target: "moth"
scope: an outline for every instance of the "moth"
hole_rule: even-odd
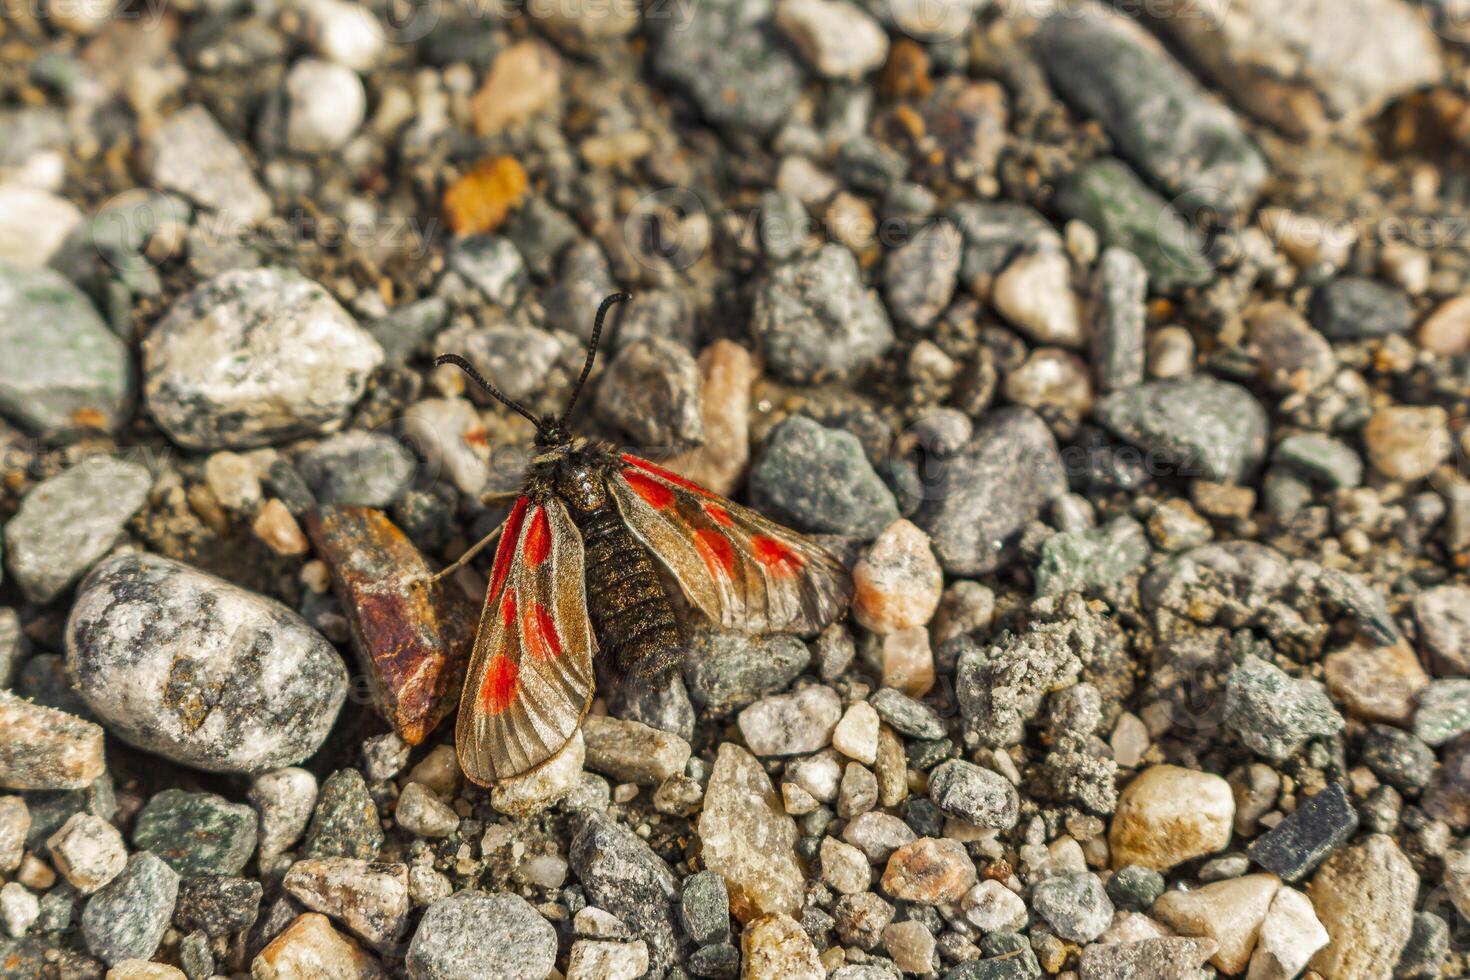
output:
[[[851,597],[851,579],[842,564],[818,543],[610,443],[573,434],[566,425],[591,370],[609,308],[630,296],[621,292],[607,297],[598,308],[583,370],[561,415],[538,417],[503,394],[458,355],[440,354],[435,364],[456,364],[490,395],[532,422],[537,435],[523,485],[502,527],[439,575],[452,570],[500,535],[458,713],[455,741],[461,766],[471,780],[487,787],[535,770],[555,756],[574,735],[594,699],[594,656],[609,659],[612,676],[635,683],[654,684],[681,666],[683,637],[658,569],[666,569],[691,605],[724,627],[752,633],[818,631],[842,613]]]

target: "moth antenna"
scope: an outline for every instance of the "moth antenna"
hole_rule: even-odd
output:
[[[539,432],[543,430],[544,424],[523,406],[508,397],[484,378],[467,359],[457,354],[441,354],[435,358],[435,365],[452,364],[459,368],[494,398],[532,422]]]
[[[631,294],[624,292],[617,292],[605,298],[597,310],[593,330],[590,338],[587,356],[580,376],[573,389],[566,407],[558,420],[558,426],[564,426],[591,371],[598,348],[605,319],[612,306],[631,299]]]

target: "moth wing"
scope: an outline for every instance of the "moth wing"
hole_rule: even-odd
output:
[[[488,786],[538,768],[559,752],[575,733],[592,702],[594,683],[592,660],[595,644],[584,595],[584,557],[581,537],[562,503],[553,496],[536,501],[522,496],[513,507],[499,545],[461,701],[456,727],[456,744],[461,766],[472,781]]]
[[[608,481],[623,518],[634,535],[668,568],[690,601],[722,626],[754,633],[773,632],[811,633],[822,629],[846,609],[852,590],[850,575],[840,562],[816,542],[636,456],[623,454],[624,468]]]

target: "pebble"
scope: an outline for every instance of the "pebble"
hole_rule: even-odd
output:
[[[66,199],[41,189],[0,182],[0,262],[29,267],[45,267],[84,218],[78,208]]]
[[[76,813],[46,841],[46,845],[55,869],[82,895],[92,894],[115,878],[127,864],[127,852],[121,835],[112,824],[90,813]]]
[[[882,944],[900,970],[909,973],[923,974],[932,972],[937,964],[937,945],[934,935],[924,923],[912,919],[887,925],[882,932]]]
[[[742,632],[708,628],[696,628],[685,654],[684,673],[692,699],[716,717],[724,716],[764,695],[783,690],[806,669],[811,659],[810,650],[795,637],[782,634],[754,637]]]
[[[0,795],[0,874],[10,875],[19,868],[25,855],[25,846],[31,823],[31,815],[24,799],[17,795]]]
[[[1450,929],[1444,919],[1433,912],[1422,911],[1415,914],[1411,934],[1396,967],[1396,976],[1406,980],[1434,980],[1442,975],[1443,964],[1448,955],[1450,943]]]
[[[574,942],[569,952],[566,976],[567,980],[634,980],[645,975],[649,967],[647,944],[641,940],[630,942],[612,942],[581,939]]]
[[[1129,911],[1142,912],[1150,908],[1165,889],[1165,879],[1154,869],[1138,865],[1128,865],[1117,870],[1108,880],[1106,887],[1109,898],[1118,906]]]
[[[929,775],[929,797],[944,814],[966,821],[973,826],[1006,830],[1014,827],[1019,817],[1019,796],[1011,782],[996,772],[959,759],[951,759],[934,768]]]
[[[853,569],[853,614],[858,623],[869,630],[882,635],[927,624],[938,606],[943,586],[943,573],[930,547],[928,536],[909,521],[901,519],[893,523],[876,538]]]
[[[488,976],[530,980],[550,975],[555,965],[557,945],[556,930],[524,898],[508,893],[491,894],[466,890],[437,901],[423,915],[406,953],[405,968],[411,980],[468,980]]]
[[[841,699],[832,689],[820,685],[812,685],[792,694],[770,696],[759,700],[742,710],[737,719],[740,732],[750,750],[758,756],[802,755],[816,751],[831,744],[834,731],[842,715]]]
[[[1470,824],[1470,739],[1462,738],[1449,744],[1440,755],[1441,764],[1422,796],[1421,803],[1425,811],[1434,818],[1459,829]]]
[[[847,535],[871,541],[899,518],[893,495],[872,468],[856,436],[844,430],[827,428],[803,416],[791,416],[770,432],[750,472],[749,491],[753,506],[769,516],[803,531]]]
[[[1135,864],[1164,872],[1187,860],[1223,851],[1230,843],[1235,807],[1229,783],[1218,776],[1170,765],[1153,765],[1143,771],[1122,790],[1108,838],[1114,868]]]
[[[871,770],[858,763],[850,762],[844,768],[843,777],[840,783],[836,808],[838,817],[847,820],[873,809],[878,800],[878,787],[876,777]]]
[[[524,817],[545,810],[572,792],[582,778],[585,758],[585,740],[580,728],[564,747],[544,765],[529,773],[499,783],[491,790],[491,804],[497,811],[515,817]]]
[[[1311,312],[1314,324],[1323,335],[1332,340],[1353,340],[1405,333],[1415,318],[1412,303],[1403,291],[1375,280],[1363,277],[1345,276],[1331,281],[1319,289],[1313,300]]]
[[[867,856],[856,847],[832,837],[823,837],[819,848],[821,880],[841,894],[860,894],[868,890],[872,882],[872,872]]]
[[[263,884],[251,878],[207,875],[183,878],[180,883],[174,917],[175,923],[182,929],[202,932],[209,936],[224,936],[246,929],[256,920],[263,893]]]
[[[5,932],[13,938],[21,938],[40,917],[40,904],[36,896],[18,882],[9,882],[0,888],[0,923],[4,924]]]
[[[1217,947],[1213,940],[1187,937],[1159,937],[1114,943],[1099,942],[1088,945],[1081,952],[1079,966],[1080,980],[1132,980],[1143,977],[1174,978],[1198,977],[1205,962],[1214,954]]]
[[[271,199],[262,189],[244,156],[229,136],[204,106],[195,104],[180,109],[161,123],[148,140],[144,156],[146,168],[153,183],[164,190],[173,191],[235,223],[252,226],[270,216],[272,209]]]
[[[385,508],[400,498],[411,485],[417,469],[416,462],[397,439],[382,433],[351,430],[325,438],[297,459],[297,467],[320,503],[326,505]]]
[[[1207,937],[1219,945],[1210,961],[1223,972],[1236,973],[1245,969],[1256,942],[1260,927],[1280,886],[1280,881],[1273,875],[1256,874],[1206,885],[1191,891],[1166,891],[1153,906],[1152,916],[1183,935]]]
[[[1409,860],[1391,837],[1373,833],[1353,845],[1336,850],[1313,877],[1307,892],[1317,916],[1332,940],[1312,957],[1308,967],[1324,976],[1389,976],[1409,938],[1413,924],[1414,903],[1420,880]]]
[[[885,723],[901,733],[915,738],[930,740],[943,738],[947,730],[943,721],[933,708],[892,688],[883,688],[872,695],[869,701]]]
[[[288,894],[307,909],[325,914],[339,921],[371,946],[386,951],[396,944],[406,929],[410,904],[407,866],[402,864],[374,863],[348,857],[323,857],[300,860],[292,864],[282,879],[282,886]]]
[[[1061,181],[1054,199],[1055,210],[1065,219],[1080,221],[1095,230],[1104,247],[1122,247],[1134,253],[1147,270],[1151,286],[1156,291],[1169,294],[1207,282],[1213,275],[1204,244],[1197,233],[1164,199],[1145,185],[1125,164],[1115,158],[1101,157],[1080,166]]]
[[[1269,423],[1265,411],[1251,393],[1237,385],[1203,376],[1184,380],[1154,381],[1108,395],[1096,405],[1096,418],[1119,437],[1158,456],[1159,462],[1176,468],[1183,475],[1219,481],[1241,481],[1264,460]]]
[[[827,974],[816,948],[799,923],[789,915],[777,912],[760,916],[747,924],[741,935],[742,980],[824,980]]]
[[[1087,315],[1088,331],[1091,337],[1091,359],[1098,389],[1106,393],[1142,383],[1144,378],[1147,271],[1133,253],[1123,248],[1111,247],[1102,252],[1092,279],[1090,304]]]
[[[705,803],[698,824],[705,866],[727,880],[733,912],[745,922],[758,915],[779,912],[793,915],[800,909],[804,878],[795,850],[797,834],[795,823],[783,810],[771,782],[754,755],[737,745],[721,743],[705,794]]]
[[[869,766],[876,762],[879,742],[880,719],[876,710],[866,702],[856,702],[848,707],[832,732],[831,741],[832,747],[847,757]]]
[[[1324,677],[1329,693],[1344,705],[1350,715],[1363,720],[1406,726],[1414,716],[1416,700],[1430,683],[1411,646],[1404,642],[1386,646],[1359,643],[1328,655],[1324,662]]]
[[[707,121],[722,129],[767,133],[777,128],[796,104],[804,75],[794,57],[779,43],[770,23],[774,4],[768,0],[718,0],[691,8],[686,15],[671,20],[658,31],[652,57],[653,69],[687,94]]]
[[[1248,980],[1291,980],[1302,971],[1315,953],[1329,942],[1329,936],[1318,919],[1311,902],[1304,893],[1283,886],[1276,893],[1261,924],[1255,949],[1250,960]]]
[[[1090,377],[1086,363],[1075,354],[1057,348],[1044,347],[1033,350],[1024,363],[1006,375],[1002,388],[1005,398],[1012,403],[1033,409],[1049,419],[1061,431],[1070,431],[1092,406],[1094,400]]]
[[[758,289],[752,312],[751,331],[772,371],[785,380],[798,384],[810,384],[849,376],[886,354],[894,343],[894,332],[881,302],[864,287],[854,255],[840,244],[829,244],[808,255],[774,269]]]
[[[253,780],[247,796],[257,811],[259,819],[259,851],[262,862],[281,854],[294,845],[306,828],[316,804],[318,789],[316,777],[304,769],[290,767],[261,774]]]
[[[1337,359],[1331,344],[1291,307],[1283,303],[1269,302],[1251,310],[1246,319],[1246,327],[1251,347],[1258,360],[1258,376],[1274,391],[1284,394],[1313,391],[1329,383],[1337,372]]]
[[[881,880],[883,890],[897,900],[932,905],[939,905],[958,901],[976,885],[976,870],[961,842],[946,838],[921,837],[898,846],[888,858]]]
[[[675,961],[679,945],[676,923],[679,884],[663,860],[641,838],[609,819],[602,811],[588,812],[568,854],[572,868],[591,902],[618,917],[648,945],[651,970],[667,970]],[[708,845],[701,818],[700,835]]]
[[[728,892],[723,878],[713,871],[705,870],[689,876],[684,882],[680,902],[680,920],[691,941],[700,946],[727,942],[730,936]]]
[[[313,58],[303,58],[293,65],[284,82],[288,105],[286,112],[286,143],[292,151],[304,154],[325,154],[340,150],[361,127],[367,108],[366,91],[356,71],[341,64]]]
[[[913,523],[930,536],[932,549],[944,571],[953,576],[984,576],[1006,567],[1016,558],[1021,530],[1039,515],[1049,502],[1067,491],[1066,477],[1053,435],[1044,422],[1029,409],[1009,408],[988,413],[984,422],[976,428],[970,442],[947,460],[926,489],[925,498],[912,516]]]
[[[1287,437],[1277,444],[1273,453],[1274,462],[1292,470],[1301,477],[1322,486],[1334,489],[1357,486],[1362,480],[1363,466],[1361,458],[1352,448],[1337,439],[1311,434],[1300,434]]]
[[[907,241],[885,254],[882,276],[888,306],[899,323],[917,330],[928,329],[950,303],[956,289],[963,251],[962,234],[951,222],[938,220],[926,224]]]
[[[978,882],[961,900],[961,907],[968,922],[985,933],[1020,931],[1027,922],[1028,912],[1026,904],[1020,896],[1000,882],[987,878]]]
[[[432,838],[444,838],[454,833],[459,828],[460,818],[453,808],[443,802],[424,784],[411,781],[403,788],[394,811],[395,819],[399,826],[417,836]]]
[[[252,976],[258,980],[316,980],[321,977],[339,980],[377,980],[385,975],[377,961],[351,939],[334,929],[326,916],[316,913],[304,913],[296,918],[261,950],[251,965]]]
[[[377,62],[385,48],[385,30],[372,13],[342,0],[310,0],[304,6],[308,37],[313,47],[322,57],[357,71],[369,71]]]
[[[1413,608],[1419,631],[1419,643],[1428,660],[1432,672],[1437,676],[1470,676],[1470,587],[1458,584],[1450,583],[1421,591],[1414,599]]]
[[[335,772],[322,783],[311,823],[306,833],[303,850],[308,857],[345,857],[368,861],[376,859],[384,839],[376,806],[361,773],[354,768],[344,768]],[[422,780],[432,788],[435,784],[428,779]],[[412,782],[418,772],[417,767],[410,777]]]
[[[105,773],[103,728],[65,712],[30,702],[8,691],[0,690],[0,729],[8,734],[0,743],[0,788],[25,790],[73,790],[87,787]]]
[[[557,103],[561,87],[561,62],[555,52],[545,44],[528,38],[509,46],[496,55],[484,80],[471,101],[470,110],[477,134],[488,137],[546,112]]]
[[[699,368],[689,349],[676,341],[660,337],[644,337],[625,344],[609,364],[597,390],[595,406],[600,418],[626,432],[645,453],[666,448],[682,449],[703,443],[705,436],[701,403],[701,381]]]
[[[1274,761],[1283,761],[1294,753],[1310,738],[1333,735],[1343,730],[1345,722],[1332,705],[1322,685],[1314,681],[1294,678],[1262,659],[1250,655],[1231,673],[1226,685],[1224,722],[1252,751]]]
[[[582,730],[585,741],[585,764],[588,769],[608,776],[619,783],[629,782],[647,786],[656,786],[672,776],[683,772],[692,752],[689,743],[680,736],[653,728],[640,722],[594,715],[584,719]]]
[[[0,345],[7,353],[0,366],[0,414],[29,432],[40,434],[84,428],[115,429],[132,395],[130,359],[126,345],[106,326],[89,298],[66,278],[51,269],[23,267],[0,259]]]
[[[1419,326],[1415,332],[1415,340],[1420,348],[1433,354],[1445,357],[1453,357],[1470,352],[1470,295],[1462,295],[1440,304]]]
[[[137,815],[132,835],[134,846],[157,854],[182,876],[214,874],[238,874],[254,853],[257,839],[257,815],[250,806],[230,802],[215,794],[189,792],[177,789],[167,789],[153,796]]]
[[[1358,817],[1341,783],[1333,783],[1323,790],[1300,801],[1296,809],[1279,824],[1252,843],[1248,852],[1252,862],[1290,882],[1295,882],[1311,872],[1336,848],[1352,836],[1358,825]]]
[[[845,0],[777,0],[775,14],[775,22],[812,67],[825,78],[857,80],[882,65],[888,55],[889,45],[887,34],[863,9]]]
[[[81,918],[81,927],[88,951],[111,966],[129,959],[150,959],[158,947],[169,924],[175,905],[179,884],[179,875],[159,857],[145,850],[131,856],[122,872],[85,902]]]
[[[1035,573],[1035,588],[1038,595],[1050,595],[1074,591],[1105,592],[1143,565],[1151,551],[1143,526],[1131,517],[1121,516],[1100,528],[1061,532],[1048,537],[1043,544]],[[1155,532],[1154,537],[1170,540],[1170,535]],[[1154,530],[1155,522],[1151,517],[1149,529]]]
[[[403,435],[406,442],[423,456],[432,472],[446,476],[462,494],[473,495],[482,492],[489,475],[488,454],[488,431],[474,407],[464,399],[443,399],[429,398],[415,402],[404,412]]]
[[[1048,16],[1036,38],[1041,62],[1067,102],[1102,123],[1121,155],[1129,159],[1145,177],[1171,196],[1186,195],[1191,202],[1226,212],[1249,209],[1268,175],[1266,161],[1232,111],[1177,62],[1140,22],[1097,4]]]
[[[1066,256],[1055,249],[1043,248],[1020,255],[1011,261],[995,280],[992,297],[996,310],[1014,326],[1038,344],[1054,345],[1076,349],[1085,347],[1088,339],[1081,301],[1070,286],[1071,268]]]
[[[935,678],[933,657],[930,648],[928,631],[920,626],[895,631],[881,638],[881,683],[884,687],[896,689],[911,697],[917,698],[927,695],[934,686]]]
[[[1448,416],[1445,410],[1437,406],[1417,406],[1395,405],[1380,409],[1369,419],[1362,432],[1369,462],[1376,471],[1391,479],[1409,482],[1423,479],[1450,456],[1453,448],[1448,428]]]
[[[155,555],[123,554],[102,562],[81,585],[67,625],[67,668],[77,679],[77,691],[115,737],[188,766],[219,772],[256,773],[294,764],[315,752],[326,737],[346,697],[347,669],[328,642],[285,606],[180,563]],[[144,648],[136,643],[142,629],[149,638]]]
[[[1058,936],[1074,942],[1087,943],[1101,936],[1111,923],[1114,915],[1114,909],[1099,877],[1089,871],[1055,875],[1040,882],[1033,888],[1031,899],[1033,908],[1055,931]]]
[[[1435,772],[1436,760],[1433,750],[1411,734],[1395,727],[1374,724],[1370,726],[1359,747],[1360,761],[1378,778],[1396,789],[1408,793],[1418,793],[1429,783]]]
[[[148,335],[143,346],[144,395],[153,418],[178,445],[194,449],[241,448],[329,432],[338,427],[362,394],[369,374],[383,362],[383,350],[320,285],[291,271],[275,267],[226,272],[197,287],[177,303]]]
[[[749,439],[751,388],[760,376],[760,367],[747,349],[722,338],[709,345],[700,354],[697,362],[701,377],[700,401],[704,439],[701,445],[671,458],[665,466],[720,495],[732,495],[743,483],[750,455]]]
[[[1426,744],[1435,747],[1443,745],[1470,731],[1470,681],[1459,677],[1431,681],[1419,694],[1417,709],[1413,713],[1413,733]]]

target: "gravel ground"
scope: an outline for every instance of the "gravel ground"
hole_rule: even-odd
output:
[[[7,3],[0,50],[0,976],[23,978],[792,978],[1404,980],[1470,974],[1470,93],[1470,9],[1455,0],[1076,5],[955,0],[576,0],[363,5],[334,0]],[[487,791],[462,778],[449,719],[488,575],[488,554],[439,586],[421,581],[498,524],[526,463],[531,428],[431,358],[454,350],[539,413],[564,403],[602,297],[629,290],[576,423],[825,541],[853,568],[853,608],[818,636],[749,636],[685,618],[684,673],[655,688],[605,685],[581,732],[540,772]]]

